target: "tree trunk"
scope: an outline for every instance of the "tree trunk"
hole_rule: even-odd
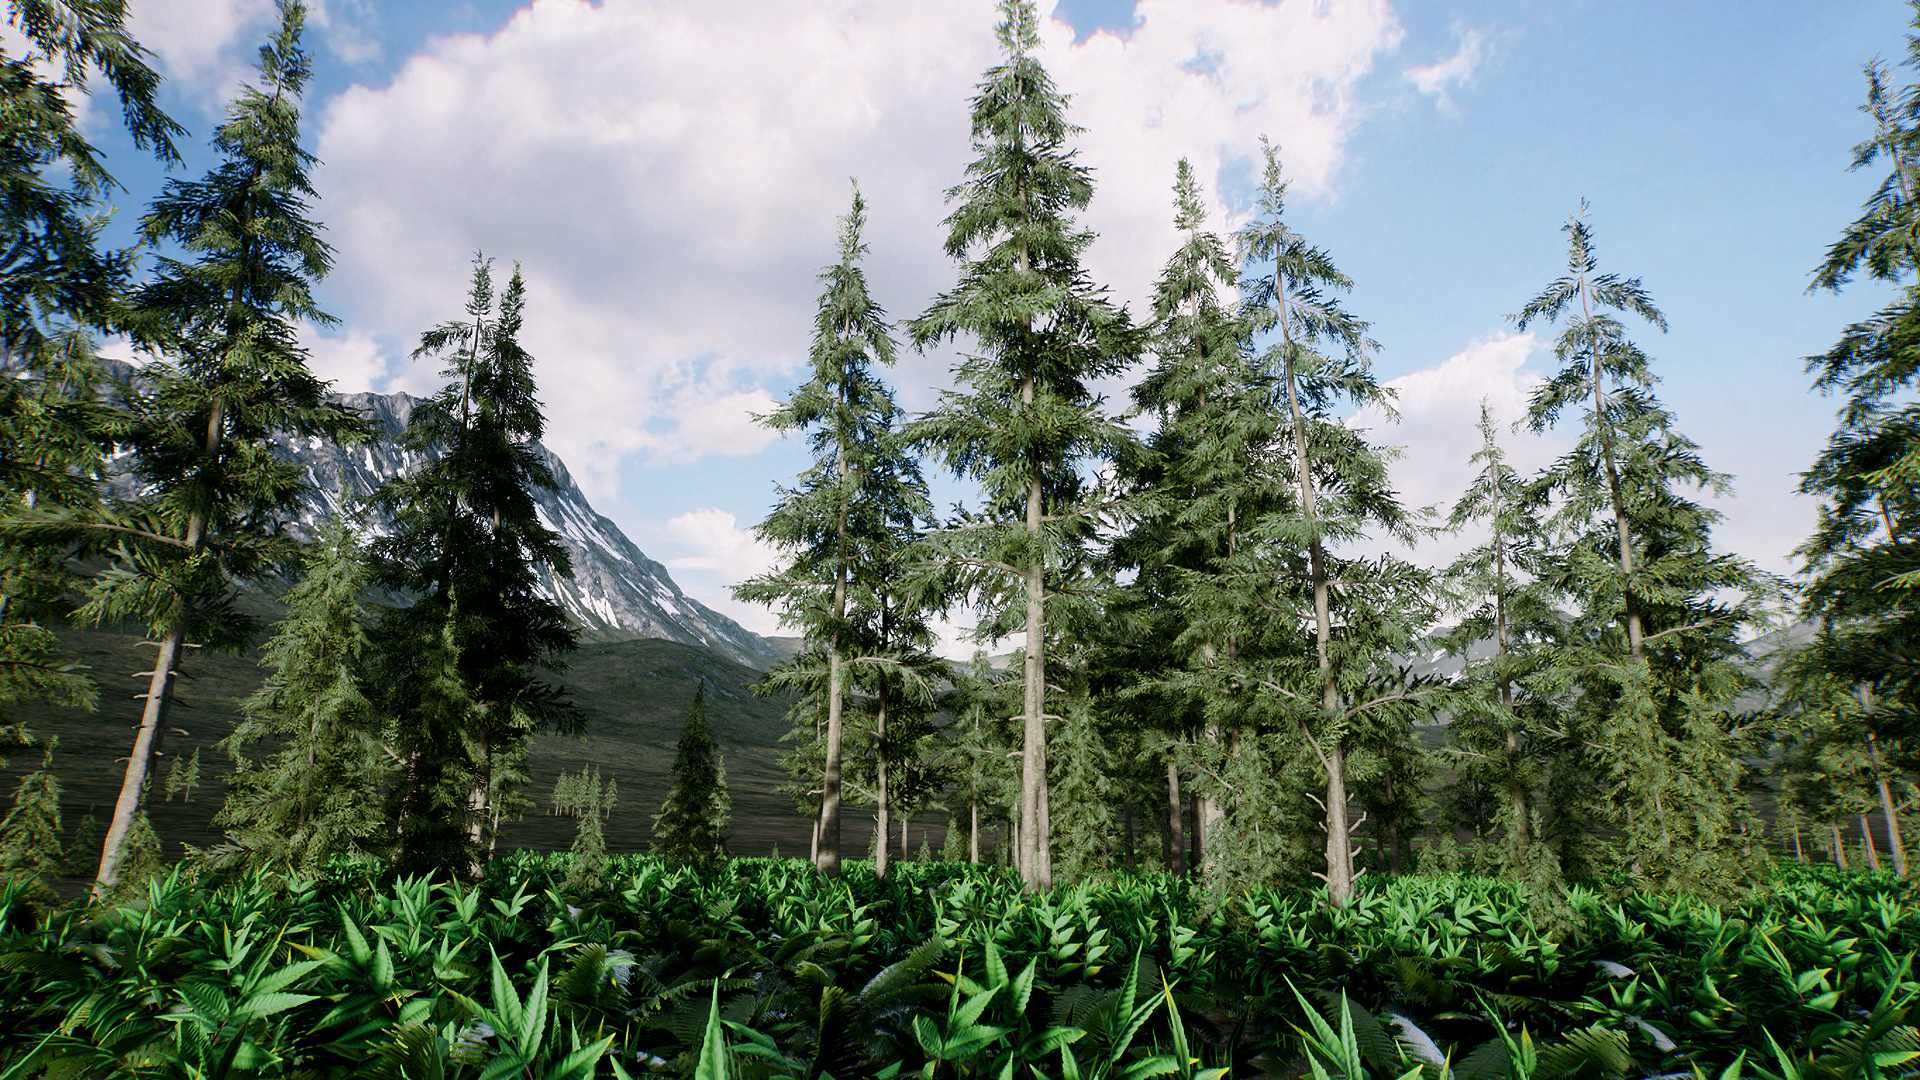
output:
[[[142,807],[153,759],[158,752],[170,708],[179,656],[184,645],[184,629],[177,626],[162,637],[145,698],[145,706],[103,845],[92,894],[95,901],[104,900],[118,883],[123,857],[122,847],[133,820]]]
[[[969,857],[969,863],[976,864],[980,863],[980,836],[978,795],[975,789],[970,800]]]
[[[1036,472],[1029,480],[1026,513],[1026,526],[1030,542],[1026,572],[1026,634],[1021,803],[1023,824],[1021,832],[1020,875],[1028,892],[1043,892],[1051,887],[1050,838],[1047,831],[1047,765],[1044,720],[1045,678],[1044,556],[1042,552],[1042,480]],[[1031,405],[1035,396],[1034,381],[1030,376],[1022,385],[1022,400]]]
[[[469,875],[476,879],[484,875],[486,858],[483,852],[490,853],[491,847],[489,842],[491,745],[489,732],[483,723],[476,733],[480,746],[482,768],[470,784],[468,807],[470,819],[467,831],[473,858],[469,865]]]
[[[1186,876],[1188,868],[1186,840],[1183,819],[1184,809],[1181,796],[1181,783],[1177,765],[1170,760],[1167,767],[1168,799],[1168,843],[1167,864],[1171,875],[1177,878]]]
[[[876,742],[877,780],[876,796],[877,808],[875,859],[874,871],[876,878],[885,878],[889,865],[890,818],[889,791],[889,769],[885,749],[886,725],[886,702],[883,694],[877,702],[875,737]]]
[[[1224,791],[1217,797],[1210,793],[1196,795],[1194,811],[1194,834],[1202,880],[1217,881],[1222,869],[1222,856],[1219,846],[1225,815]],[[1218,723],[1206,725],[1206,737],[1210,748],[1226,748],[1225,734]]]
[[[1521,776],[1518,734],[1514,719],[1514,699],[1512,680],[1503,676],[1498,683],[1503,716],[1507,721],[1505,731],[1505,752],[1509,783],[1510,811],[1513,817],[1513,829],[1517,848],[1524,849],[1530,842],[1530,818],[1525,787]],[[1497,457],[1490,462],[1491,482],[1489,486],[1493,521],[1493,542],[1495,562],[1496,653],[1503,658],[1508,654],[1507,616],[1505,609],[1507,582],[1505,567],[1505,537],[1500,525],[1501,459]]]
[[[1341,712],[1341,699],[1331,659],[1330,581],[1323,544],[1317,526],[1317,506],[1304,420],[1298,399],[1297,381],[1289,337],[1283,347],[1287,349],[1285,378],[1294,436],[1296,463],[1304,513],[1308,520],[1310,576],[1313,587],[1317,661],[1321,692],[1320,711],[1324,720],[1337,721]],[[1303,723],[1304,733],[1328,773],[1324,807],[1327,817],[1325,874],[1331,907],[1344,907],[1352,897],[1354,884],[1345,776],[1345,752],[1343,741],[1337,739],[1322,747],[1307,724]],[[1283,313],[1283,333],[1289,333]]]
[[[820,840],[814,861],[818,871],[826,877],[840,877],[841,843],[842,762],[844,731],[844,673],[840,649],[840,623],[845,614],[848,570],[848,509],[844,502],[836,509],[836,557],[830,615],[833,621],[829,635],[829,673],[826,759],[823,768],[823,788],[820,821]],[[847,456],[847,433],[840,430],[837,441],[837,469],[843,492],[850,468]],[[843,358],[838,394],[843,414],[847,398],[847,361]]]
[[[1832,841],[1834,862],[1840,870],[1845,871],[1849,869],[1848,861],[1844,845],[1844,841],[1837,820],[1830,820],[1829,825]]]
[[[821,875],[838,878],[841,872],[842,749],[844,736],[844,666],[838,646],[839,636],[836,630],[829,639],[828,713],[821,804],[815,864]],[[832,615],[836,624],[844,615],[846,586],[844,565],[836,568]],[[843,549],[846,525],[843,514],[840,524]]]
[[[1910,867],[1906,852],[1898,814],[1891,795],[1889,784],[1883,772],[1875,733],[1869,731],[1867,737],[1870,759],[1875,774],[1878,797],[1888,837],[1888,844],[1896,874],[1904,878],[1909,876]]]
[[[1637,594],[1633,586],[1633,562],[1629,525],[1617,466],[1613,450],[1612,432],[1607,422],[1604,402],[1603,375],[1598,349],[1590,346],[1592,393],[1596,427],[1615,520],[1619,562],[1623,576],[1623,602],[1628,640],[1632,659],[1637,663],[1645,661],[1644,634]],[[1579,285],[1583,318],[1588,324],[1592,322],[1585,279],[1582,274]]]
[[[909,829],[911,814],[903,812],[901,816],[900,857],[902,862],[909,861]]]
[[[1858,817],[1862,837],[1864,854],[1870,870],[1877,872],[1882,869],[1875,840],[1872,835],[1868,816],[1863,812]]]
[[[1805,863],[1800,826],[1797,820],[1792,824],[1792,835],[1794,847],[1794,853],[1796,861]]]

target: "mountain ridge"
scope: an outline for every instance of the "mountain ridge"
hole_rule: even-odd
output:
[[[640,550],[613,521],[595,511],[559,456],[538,442],[533,449],[554,476],[556,488],[532,493],[541,522],[557,533],[572,562],[573,576],[561,579],[544,568],[539,569],[540,590],[561,605],[579,624],[582,642],[601,642],[655,637],[704,648],[762,671],[784,660],[788,651],[685,594],[663,566]],[[370,442],[344,447],[316,437],[285,440],[277,449],[282,456],[306,467],[310,486],[287,528],[310,540],[329,519],[346,513],[369,535],[387,535],[392,522],[368,504],[371,494],[385,481],[421,465],[427,455],[400,447],[399,440],[420,400],[406,393],[359,393],[330,395],[330,399],[359,412],[375,433]]]

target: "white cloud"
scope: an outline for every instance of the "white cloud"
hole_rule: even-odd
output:
[[[1478,469],[1469,459],[1482,447],[1478,427],[1481,403],[1485,401],[1510,464],[1525,474],[1539,470],[1565,449],[1566,440],[1556,435],[1537,436],[1511,427],[1525,415],[1527,400],[1538,377],[1522,369],[1538,344],[1532,333],[1500,333],[1466,347],[1437,365],[1397,377],[1384,384],[1398,392],[1396,424],[1376,408],[1362,409],[1350,423],[1368,432],[1368,440],[1375,445],[1419,448],[1417,453],[1406,453],[1391,464],[1390,475],[1404,507],[1433,507],[1442,521]],[[1470,529],[1458,535],[1444,535],[1421,543],[1413,553],[1393,547],[1400,554],[1431,566],[1443,565],[1484,538]]]
[[[377,32],[377,15],[370,0],[314,0],[309,10],[309,24],[323,32],[327,46],[336,55],[349,64],[364,65],[379,59],[383,53],[383,46]]]
[[[692,596],[756,633],[768,635],[782,634],[777,613],[765,607],[732,600],[728,587],[751,577],[771,571],[782,562],[781,552],[740,527],[733,513],[706,506],[677,515],[635,539],[672,571],[675,581]]]
[[[686,512],[669,519],[662,528],[668,538],[689,554],[667,557],[664,561],[670,568],[716,570],[725,569],[733,572],[743,579],[769,571],[781,561],[779,550],[761,541],[749,531],[739,528],[735,516],[727,511],[709,507]]]
[[[869,275],[877,296],[898,319],[914,315],[953,278],[940,248],[943,196],[968,161],[967,101],[982,70],[996,60],[990,3],[899,4],[868,0],[604,0],[537,0],[492,36],[447,36],[405,62],[386,88],[353,87],[318,109],[316,183],[339,260],[327,301],[373,339],[404,340],[458,311],[473,250],[524,263],[530,298],[525,343],[536,358],[554,446],[591,489],[607,490],[623,455],[672,464],[763,445],[746,415],[772,404],[761,381],[795,368],[807,351],[818,267],[832,258],[834,219],[845,210],[847,177],[858,175],[869,202]],[[1343,141],[1361,114],[1350,87],[1401,34],[1385,0],[1292,0],[1276,5],[1220,0],[1142,0],[1130,39],[1098,34],[1076,48],[1064,23],[1046,23],[1046,60],[1088,132],[1078,143],[1100,186],[1086,223],[1102,233],[1090,266],[1136,306],[1172,244],[1168,190],[1175,158],[1189,155],[1205,177],[1252,152],[1262,131],[1277,139],[1304,194],[1330,192]],[[931,404],[927,389],[947,379],[947,355],[906,357],[898,374],[908,408]]]
[[[308,367],[319,378],[335,383],[335,390],[352,393],[371,388],[384,378],[390,365],[382,345],[364,332],[350,331],[343,337],[324,336],[305,323],[299,326],[300,342],[309,352]]]
[[[1143,317],[1151,283],[1176,245],[1171,192],[1176,160],[1186,156],[1207,189],[1216,227],[1225,230],[1238,224],[1228,205],[1246,205],[1250,191],[1231,201],[1220,192],[1224,176],[1258,174],[1258,139],[1265,134],[1277,145],[1294,197],[1331,197],[1347,138],[1367,112],[1354,87],[1382,54],[1396,49],[1404,34],[1386,0],[1271,4],[1226,0],[1139,0],[1134,31],[1126,39],[1097,33],[1075,48],[1071,28],[1060,22],[1047,23],[1048,64],[1063,89],[1074,95],[1070,118],[1088,130],[1078,139],[1084,161],[1095,169],[1096,194],[1084,221],[1101,235],[1087,258],[1092,274]]]
[[[157,55],[158,65],[170,83],[187,91],[201,107],[218,111],[240,83],[253,77],[256,49],[277,24],[278,12],[273,0],[129,0],[127,25],[134,38]]]
[[[1471,85],[1478,67],[1485,61],[1490,52],[1485,33],[1481,29],[1456,27],[1453,32],[1459,44],[1454,54],[1431,64],[1406,69],[1402,75],[1422,93],[1434,97],[1440,110],[1451,115],[1457,111],[1451,94],[1454,88]]]

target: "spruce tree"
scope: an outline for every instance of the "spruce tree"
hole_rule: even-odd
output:
[[[350,413],[325,401],[326,385],[308,370],[296,322],[330,323],[311,298],[311,285],[329,270],[330,251],[305,213],[313,192],[305,172],[315,159],[298,144],[298,98],[309,74],[309,57],[300,44],[305,11],[296,0],[282,0],[279,31],[259,53],[260,86],[244,86],[213,139],[222,160],[202,181],[171,181],[141,222],[144,242],[178,244],[194,261],[159,257],[157,276],[133,296],[132,332],[138,346],[165,359],[143,368],[145,388],[134,397],[136,474],[149,491],[146,503],[104,528],[122,541],[115,565],[95,578],[82,613],[96,621],[140,617],[159,641],[140,722],[96,873],[97,892],[110,892],[119,878],[122,844],[139,814],[172,699],[182,652],[191,645],[242,646],[253,623],[234,607],[235,587],[289,563],[298,546],[273,523],[292,509],[305,484],[305,469],[274,455],[275,441],[289,437],[359,438],[364,429]]]
[[[249,866],[292,868],[311,875],[333,854],[385,851],[393,825],[381,810],[382,795],[393,768],[381,744],[381,721],[365,691],[369,648],[364,600],[371,572],[354,531],[343,519],[330,521],[306,556],[303,579],[286,595],[288,612],[265,649],[266,683],[240,705],[244,718],[223,744],[234,764],[228,799],[213,824],[226,830],[232,848],[219,854],[220,861]],[[266,741],[279,748],[262,761],[249,760],[247,750]]]
[[[959,281],[910,326],[919,348],[965,336],[977,351],[955,367],[962,390],[944,393],[940,406],[907,429],[917,444],[931,449],[954,474],[981,483],[981,509],[926,539],[926,557],[986,609],[982,636],[1025,633],[1019,871],[1029,890],[1045,890],[1052,882],[1046,753],[1048,606],[1065,594],[1048,590],[1068,561],[1067,550],[1083,541],[1111,507],[1104,492],[1088,489],[1082,470],[1130,451],[1134,441],[1125,427],[1105,414],[1088,381],[1121,371],[1137,355],[1137,337],[1126,319],[1087,278],[1079,262],[1094,235],[1078,228],[1069,214],[1086,208],[1092,194],[1091,174],[1066,143],[1077,130],[1064,119],[1066,101],[1033,53],[1040,43],[1032,0],[1001,0],[997,35],[1005,60],[986,72],[972,101],[971,131],[976,157],[948,198],[959,205],[947,218],[946,254],[962,262]]]
[[[11,807],[0,823],[0,879],[26,883],[30,893],[40,900],[55,899],[46,877],[59,874],[65,865],[65,854],[59,839],[61,828],[61,785],[50,769],[54,742],[48,740],[40,769],[21,778],[13,794]]]
[[[1596,747],[1616,786],[1632,865],[1655,886],[1722,891],[1741,873],[1734,847],[1744,810],[1731,704],[1750,683],[1736,634],[1754,620],[1750,604],[1773,585],[1742,559],[1712,552],[1710,530],[1721,515],[1685,497],[1682,486],[1720,494],[1730,490],[1728,478],[1709,469],[1654,395],[1650,358],[1628,338],[1616,312],[1637,315],[1663,330],[1666,322],[1638,280],[1598,271],[1583,207],[1563,228],[1569,239],[1567,271],[1514,316],[1520,330],[1537,321],[1565,321],[1554,350],[1562,368],[1534,392],[1527,423],[1542,432],[1569,408],[1581,410],[1583,425],[1575,447],[1541,478],[1557,497],[1552,526],[1561,539],[1544,582],[1577,605],[1570,643],[1557,663],[1583,672],[1570,716],[1575,736]]]
[[[1920,259],[1920,84],[1895,85],[1887,68],[1877,59],[1866,66],[1868,94],[1862,109],[1873,121],[1873,133],[1853,150],[1854,170],[1882,163],[1888,171],[1858,218],[1847,226],[1814,273],[1810,290],[1839,291],[1863,270],[1868,280],[1898,287],[1889,304],[1846,328],[1833,348],[1806,361],[1816,391],[1845,398],[1829,443],[1802,478],[1800,490],[1821,500],[1817,529],[1799,550],[1812,581],[1802,610],[1823,627],[1806,659],[1884,705],[1877,710],[1883,718],[1902,717],[1898,729],[1878,721],[1887,749],[1912,760],[1919,755],[1913,718],[1920,713],[1920,541],[1914,534],[1920,515],[1920,408],[1912,394],[1920,382]],[[1920,8],[1916,8],[1904,67],[1920,66]]]
[[[755,533],[790,555],[786,567],[735,587],[738,598],[782,607],[782,624],[799,629],[824,659],[824,686],[801,686],[818,666],[796,657],[777,681],[786,688],[819,693],[823,704],[822,761],[814,859],[822,874],[838,876],[841,857],[840,822],[851,664],[863,663],[882,693],[888,678],[872,662],[899,658],[901,645],[924,662],[928,635],[919,605],[903,602],[898,593],[897,552],[914,534],[915,521],[931,514],[919,466],[898,447],[894,426],[901,413],[873,364],[892,365],[897,353],[882,309],[871,299],[859,260],[867,250],[862,238],[866,208],[856,186],[839,231],[840,260],[819,273],[825,288],[819,301],[811,350],[812,377],[762,422],[780,432],[807,432],[814,464],[789,487]]]
[[[31,0],[13,0],[8,20],[27,48],[22,56],[0,55],[0,249],[8,253],[0,282],[0,535],[0,705],[0,749],[52,749],[6,715],[5,706],[23,699],[91,709],[95,694],[90,678],[64,658],[45,622],[66,614],[70,595],[85,586],[74,566],[113,547],[107,531],[77,532],[73,524],[109,521],[100,486],[105,460],[128,433],[128,420],[95,353],[94,335],[118,329],[134,259],[131,252],[100,247],[101,208],[117,184],[80,128],[73,95],[101,76],[114,89],[134,145],[170,165],[180,160],[171,138],[185,132],[154,103],[161,77],[146,63],[150,55],[127,31],[123,6],[110,0],[68,0],[57,8]],[[21,793],[43,803],[58,783],[38,772]]]
[[[1348,755],[1363,742],[1388,740],[1395,710],[1415,692],[1387,690],[1383,674],[1429,622],[1436,602],[1427,573],[1390,556],[1371,560],[1341,556],[1337,549],[1375,529],[1407,542],[1415,525],[1398,503],[1387,476],[1388,453],[1368,444],[1360,432],[1334,418],[1337,406],[1373,406],[1390,412],[1391,392],[1379,386],[1371,370],[1366,324],[1341,308],[1334,293],[1351,289],[1351,281],[1283,220],[1286,185],[1276,152],[1266,144],[1259,215],[1239,232],[1248,314],[1258,333],[1272,337],[1260,358],[1275,381],[1283,450],[1274,463],[1292,486],[1294,497],[1248,523],[1242,556],[1230,563],[1236,579],[1262,585],[1258,603],[1292,626],[1312,626],[1312,639],[1266,653],[1250,676],[1286,716],[1324,774],[1325,870],[1329,904],[1342,907],[1352,898],[1355,878],[1349,798]]]
[[[982,862],[986,831],[998,824],[1010,825],[1012,820],[998,809],[1009,804],[1017,788],[1018,775],[1009,765],[1009,755],[1019,743],[1006,728],[1015,708],[1005,678],[993,670],[985,651],[977,651],[969,665],[953,674],[951,690],[942,698],[942,709],[954,719],[947,731],[949,753],[953,762],[952,791],[948,798],[948,843],[942,857],[950,861]]]
[[[708,723],[704,679],[696,689],[671,768],[669,789],[660,811],[654,818],[655,852],[674,863],[703,867],[726,858],[726,831],[730,822],[731,801],[727,789],[723,758]]]
[[[1273,880],[1286,870],[1252,834],[1276,835],[1286,829],[1265,784],[1249,781],[1229,790],[1229,774],[1273,772],[1262,726],[1275,718],[1253,695],[1256,667],[1296,645],[1294,626],[1273,616],[1271,562],[1251,539],[1250,526],[1265,516],[1286,512],[1298,499],[1288,472],[1275,466],[1287,451],[1278,379],[1253,353],[1250,325],[1237,303],[1238,272],[1222,238],[1205,230],[1199,187],[1184,159],[1175,170],[1175,224],[1185,237],[1156,284],[1149,346],[1156,365],[1133,391],[1137,409],[1159,419],[1149,444],[1153,451],[1127,479],[1137,489],[1157,497],[1153,510],[1114,546],[1116,561],[1136,571],[1133,594],[1141,625],[1112,628],[1139,658],[1128,666],[1147,677],[1123,692],[1148,714],[1160,716],[1170,751],[1168,797],[1173,803],[1192,802],[1192,836],[1182,831],[1177,858],[1196,848],[1202,880],[1222,892]],[[1181,774],[1193,776],[1182,796]]]
[[[570,775],[563,770],[556,782],[554,792],[554,812],[574,816],[577,821],[576,834],[570,850],[569,872],[565,880],[566,888],[578,891],[589,891],[599,886],[607,860],[603,823],[617,803],[617,793],[612,781],[602,782],[597,768],[583,768],[579,773]]]
[[[501,815],[522,805],[516,798],[533,734],[545,728],[578,734],[582,715],[536,672],[565,670],[563,657],[577,645],[577,630],[557,603],[539,592],[539,573],[568,576],[572,566],[558,535],[539,521],[534,494],[557,486],[535,445],[545,430],[532,373],[533,358],[517,342],[524,321],[525,285],[517,265],[495,308],[490,265],[477,255],[465,319],[426,331],[413,355],[445,357],[448,386],[413,411],[401,445],[425,459],[416,469],[381,486],[374,501],[393,515],[394,532],[374,542],[375,583],[416,597],[414,604],[385,614],[374,638],[400,772],[392,797],[400,829],[399,865],[411,872],[479,874],[492,852]]]
[[[1452,509],[1446,525],[1456,531],[1484,522],[1487,540],[1459,556],[1446,574],[1467,607],[1459,624],[1440,639],[1447,650],[1465,661],[1458,680],[1468,692],[1453,701],[1456,711],[1446,727],[1450,749],[1459,756],[1459,772],[1504,789],[1505,859],[1508,864],[1533,857],[1536,793],[1547,758],[1561,741],[1553,736],[1559,721],[1554,685],[1564,682],[1550,668],[1566,622],[1556,606],[1557,596],[1542,583],[1552,553],[1541,514],[1543,491],[1508,464],[1506,450],[1499,442],[1488,406],[1483,399],[1479,424],[1481,447],[1470,459],[1481,468]],[[1474,655],[1490,645],[1491,655]]]

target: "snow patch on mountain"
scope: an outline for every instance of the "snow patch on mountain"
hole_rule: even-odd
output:
[[[612,521],[594,511],[558,456],[538,444],[535,449],[556,479],[557,489],[534,493],[541,523],[558,533],[574,564],[570,579],[540,572],[540,588],[578,620],[584,641],[600,641],[652,637],[700,646],[762,670],[784,659],[785,651],[686,595],[659,563],[646,556]],[[422,456],[397,445],[418,400],[404,393],[336,395],[338,401],[361,412],[375,432],[374,440],[358,448],[342,448],[317,438],[289,439],[281,453],[306,466],[313,485],[290,529],[311,538],[332,517],[348,513],[367,535],[387,535],[392,522],[364,502],[380,484],[421,464]]]

